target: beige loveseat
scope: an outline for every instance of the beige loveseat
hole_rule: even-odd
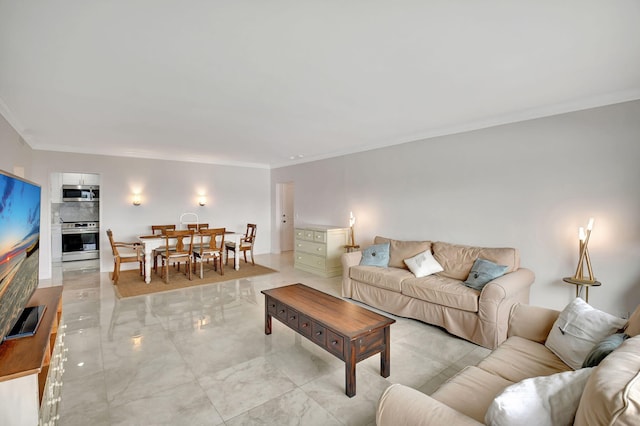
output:
[[[572,370],[545,346],[546,338],[559,315],[558,311],[525,305],[515,305],[511,315],[507,340],[476,366],[469,366],[445,383],[430,396],[400,384],[395,384],[386,389],[378,403],[376,422],[378,426],[397,425],[484,425],[485,415],[495,397],[508,386],[532,377],[545,376]],[[579,398],[574,425],[640,425],[640,306],[631,317],[624,332],[631,336],[592,369]],[[522,398],[516,404],[530,404],[529,400]],[[530,424],[541,424],[540,420]]]
[[[396,315],[411,318],[442,327],[453,334],[490,349],[494,348],[506,339],[508,317],[512,306],[517,303],[529,303],[530,286],[534,283],[534,272],[520,267],[519,251],[513,248],[487,248],[458,245],[441,242],[419,241],[402,241],[376,237],[373,244],[390,243],[389,267],[360,266],[361,252],[346,253],[342,256],[343,274],[341,295]],[[508,267],[506,274],[489,282],[481,291],[463,285],[477,257]],[[418,279],[408,268],[403,261],[429,249],[444,271]]]

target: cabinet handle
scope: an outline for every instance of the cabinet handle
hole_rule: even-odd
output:
[[[270,306],[269,304],[269,307],[274,308],[277,306],[275,304],[271,304]]]
[[[290,316],[290,320],[295,320],[296,318],[296,316]]]
[[[300,326],[303,328],[309,327],[308,326],[309,324],[308,323],[304,323]]]
[[[279,313],[285,313],[285,312],[284,308],[283,310],[280,310]]]
[[[314,334],[317,336],[318,336],[322,335],[322,331],[318,331]]]
[[[334,340],[330,343],[333,345],[337,345],[338,343],[338,341],[336,340]]]

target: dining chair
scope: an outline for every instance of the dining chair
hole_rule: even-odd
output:
[[[199,230],[200,231],[202,229],[209,229],[209,224],[207,223],[188,223],[187,225],[186,223],[187,229],[193,229],[196,233],[196,237]],[[194,251],[197,247],[198,246],[194,246]]]
[[[224,245],[225,228],[213,228],[211,229],[201,229],[195,237],[200,237],[200,242],[193,251],[194,262],[194,272],[199,259],[200,267],[200,278],[203,279],[203,270],[205,260],[208,264],[210,260],[213,260],[213,266],[215,271],[219,268],[221,275],[224,275],[222,260]]]
[[[162,275],[164,278],[166,283],[169,283],[169,262],[178,263],[178,272],[180,268],[179,266],[181,262],[185,262],[185,272],[187,275],[189,280],[191,280],[192,252],[193,245],[192,243],[194,236],[194,230],[167,230],[164,232],[165,244],[164,250],[160,254],[162,261]],[[175,247],[174,249],[172,243],[175,238]],[[189,243],[185,243],[184,239],[189,239]]]
[[[173,224],[171,225],[153,225],[151,226],[152,230],[152,234],[164,234],[164,231],[169,230],[175,230],[177,225]]]
[[[207,223],[198,223],[200,224],[193,223],[189,223],[191,224],[187,224],[187,229],[193,229],[197,231],[201,230],[202,229],[207,229],[209,228],[209,224]]]
[[[108,228],[107,233],[112,250],[112,252],[114,259],[114,270],[112,276],[113,283],[117,285],[120,274],[120,268],[122,263],[126,263],[139,262],[140,274],[144,276],[144,254],[142,251],[142,244],[133,242],[133,243],[118,242],[114,241],[112,230]],[[119,251],[123,248],[122,253]]]
[[[227,252],[226,263],[228,263],[229,257],[229,251],[234,251],[234,257],[236,256],[238,250],[243,252],[244,256],[245,263],[247,263],[247,257],[246,252],[249,251],[251,255],[252,264],[255,265],[253,251],[254,244],[256,236],[257,225],[249,223],[247,227],[245,235],[240,239],[240,246],[241,247],[237,248],[235,242],[226,241],[225,248]]]
[[[167,225],[151,225],[152,233],[154,235],[164,235],[165,231],[170,230],[176,230],[176,224],[169,224]],[[153,250],[152,256],[153,258],[153,269],[157,274],[157,264],[158,264],[157,260],[164,248],[160,249]]]

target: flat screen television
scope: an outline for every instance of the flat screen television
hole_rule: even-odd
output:
[[[0,342],[4,341],[6,336],[15,328],[22,334],[30,334],[24,327],[35,322],[36,327],[39,320],[30,313],[23,315],[24,308],[38,285],[39,279],[39,252],[41,189],[38,185],[4,171],[0,170]],[[27,322],[25,324],[17,324],[18,320]]]

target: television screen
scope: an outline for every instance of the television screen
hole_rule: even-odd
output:
[[[0,170],[0,343],[2,341],[20,315],[38,285],[39,271],[40,204],[41,200],[41,190],[40,186]]]

